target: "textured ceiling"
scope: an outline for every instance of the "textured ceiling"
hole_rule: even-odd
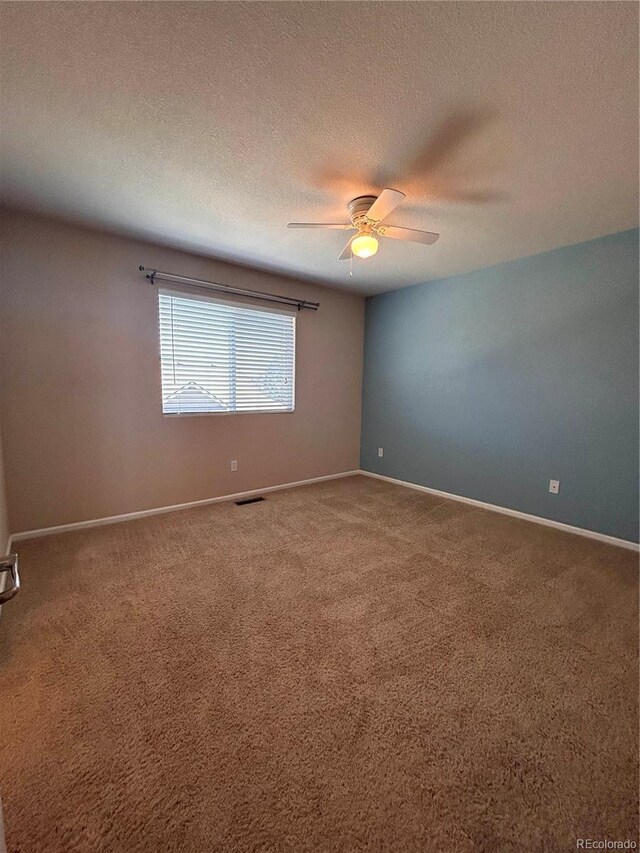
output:
[[[638,5],[624,2],[506,2],[96,3],[2,3],[3,193],[8,203],[233,260],[372,293],[466,271],[632,227],[638,222]],[[287,221],[344,221],[348,199],[388,185],[405,191],[409,198],[388,220],[394,224],[442,232],[434,247],[385,240],[375,258],[350,264],[336,260],[346,240],[344,231],[287,231]]]

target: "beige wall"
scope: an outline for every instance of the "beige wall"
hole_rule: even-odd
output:
[[[15,532],[175,504],[359,468],[360,418],[364,301],[361,297],[42,218],[4,210],[1,216],[3,239],[2,279],[4,320],[0,344],[0,401],[10,529]],[[243,287],[299,296],[322,303],[318,312],[304,311],[298,315],[297,346],[296,412],[288,414],[249,414],[218,416],[164,417],[161,413],[156,291],[136,269],[141,264]],[[238,473],[230,473],[230,459],[238,459]]]
[[[6,491],[4,473],[2,441],[0,436],[0,557],[4,556],[8,549],[9,530],[6,497]],[[2,587],[2,577],[0,577],[0,590]]]
[[[1,433],[0,435],[0,557],[5,555],[8,549],[9,532],[5,481],[3,451]],[[0,297],[0,340],[6,332],[6,326],[2,311],[2,300]],[[6,573],[0,576],[0,590],[4,588],[3,586],[6,581]],[[2,848],[2,842],[1,809],[0,807],[0,851]],[[2,271],[0,266],[0,287],[1,289]]]

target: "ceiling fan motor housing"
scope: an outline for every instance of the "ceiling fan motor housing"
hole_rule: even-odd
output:
[[[345,261],[355,255],[362,258],[370,257],[377,252],[380,237],[386,237],[429,245],[437,241],[440,234],[386,224],[388,215],[405,199],[405,193],[391,188],[384,188],[378,196],[368,195],[359,196],[348,202],[348,210],[351,224],[343,223],[288,223],[289,228],[312,228],[348,230],[354,229],[359,233],[351,237],[338,258]]]
[[[350,201],[348,207],[351,221],[356,228],[359,228],[366,223],[366,215],[373,204],[376,200],[376,196],[360,196]]]

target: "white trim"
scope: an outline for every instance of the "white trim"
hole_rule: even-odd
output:
[[[9,581],[9,575],[6,571],[0,574],[0,593],[3,592]],[[10,535],[7,539],[6,546],[1,556],[7,555],[11,552],[12,538]],[[2,834],[2,825],[1,802],[0,803],[0,853],[3,853],[2,842],[3,837]],[[2,614],[3,605],[0,605],[0,618]]]
[[[640,547],[637,543],[512,509],[496,505],[378,474],[360,469],[257,489],[174,505],[61,525],[15,533],[10,536],[6,551],[10,551],[13,543],[24,540],[64,532],[112,524],[214,503],[235,500],[256,495],[360,474],[409,488],[521,519],[586,537],[608,544],[638,552]]]
[[[535,515],[466,497],[442,491],[360,469],[359,473],[365,476],[374,478],[455,501],[461,502],[487,510],[496,512],[582,536],[612,545],[635,551],[640,551],[640,544],[587,529],[577,527]]]
[[[119,515],[83,521],[15,533],[10,536],[8,551],[12,544],[18,541],[46,536],[52,534],[100,526],[132,520],[148,516],[162,514],[179,510],[221,502],[230,501],[265,493],[292,488],[324,481],[362,474],[359,470],[354,470],[328,475],[257,489],[174,505],[127,513]]]

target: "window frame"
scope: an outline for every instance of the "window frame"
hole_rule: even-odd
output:
[[[162,416],[167,418],[206,417],[212,416],[221,417],[243,415],[287,415],[294,414],[296,410],[297,371],[297,323],[299,312],[293,308],[271,308],[261,305],[254,305],[249,298],[223,298],[206,294],[195,294],[182,289],[178,286],[157,288],[156,299],[158,342],[158,364],[160,377],[160,409]],[[264,313],[291,316],[293,320],[293,344],[292,348],[293,360],[291,376],[293,384],[292,396],[293,406],[289,409],[276,408],[272,409],[257,409],[222,411],[178,412],[165,412],[162,377],[162,339],[161,330],[160,299],[161,295],[172,296],[234,307],[244,307],[253,311],[259,311]]]

